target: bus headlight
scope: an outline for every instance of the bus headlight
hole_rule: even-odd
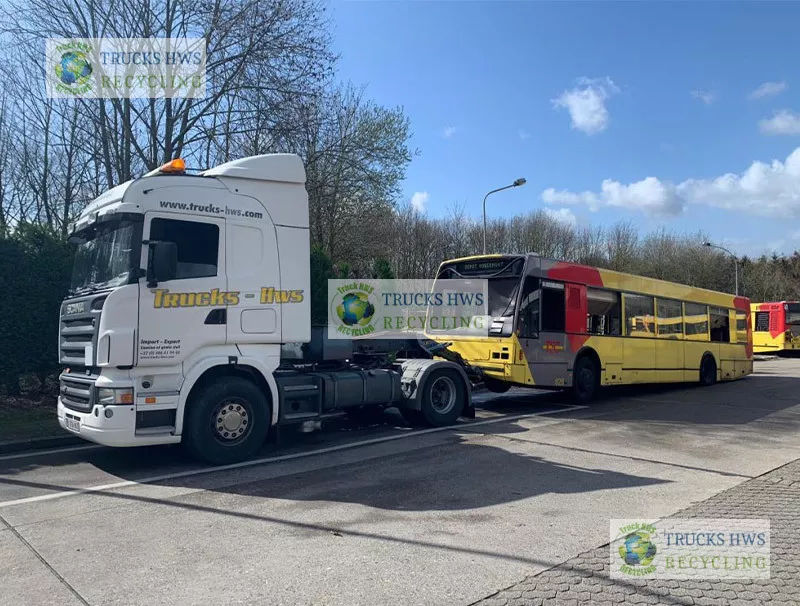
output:
[[[100,388],[97,392],[98,399],[97,403],[104,406],[113,405],[128,405],[133,404],[133,388]]]

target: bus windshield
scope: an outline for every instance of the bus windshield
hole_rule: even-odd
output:
[[[786,324],[788,325],[800,327],[800,303],[787,303],[786,318]]]
[[[467,278],[487,280],[487,312],[490,317],[508,317],[513,316],[518,293],[521,284],[524,265],[524,258],[520,257],[498,258],[489,258],[455,262],[445,266],[438,275],[438,279],[463,279]]]

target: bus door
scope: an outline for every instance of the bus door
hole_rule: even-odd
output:
[[[653,296],[623,293],[623,314],[624,334],[627,338],[623,340],[623,371],[626,383],[641,383],[656,382],[658,379],[656,367],[656,355],[655,302]]]
[[[533,276],[526,276],[521,295],[517,323],[517,336],[528,363],[535,385],[552,386],[566,386],[570,384],[568,366],[572,358],[565,333],[566,324],[566,291],[564,283],[548,280],[540,280]]]

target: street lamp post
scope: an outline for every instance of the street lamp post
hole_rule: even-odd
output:
[[[725,252],[731,256],[734,260],[735,276],[735,293],[738,297],[739,294],[738,283],[738,257],[733,253],[729,250],[721,246],[715,245],[710,242],[704,242],[704,246],[721,250]]]
[[[518,178],[511,184],[491,191],[487,193],[483,200],[483,254],[486,254],[486,200],[491,194],[511,188],[522,186],[526,183],[526,178]]]

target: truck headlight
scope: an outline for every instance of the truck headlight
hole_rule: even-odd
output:
[[[104,406],[113,405],[128,405],[133,404],[133,388],[99,388],[97,392],[98,399],[97,403]]]

